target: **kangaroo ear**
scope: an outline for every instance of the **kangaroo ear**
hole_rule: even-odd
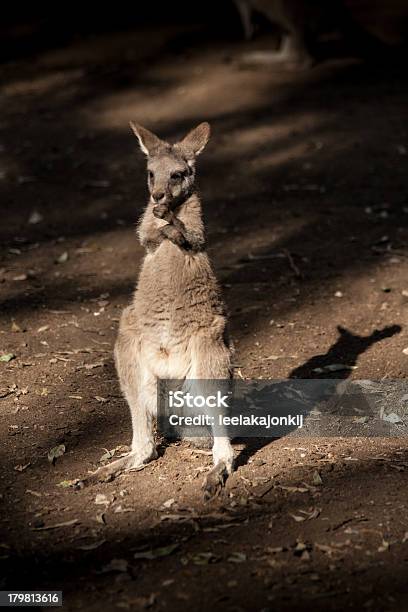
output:
[[[130,122],[130,126],[132,130],[138,139],[140,147],[142,151],[145,155],[150,156],[154,154],[160,146],[161,146],[165,143],[154,134],[147,129],[131,121]]]
[[[210,137],[210,126],[208,122],[203,122],[196,127],[187,134],[183,140],[179,142],[177,146],[181,149],[188,159],[194,158],[202,152],[206,145]]]

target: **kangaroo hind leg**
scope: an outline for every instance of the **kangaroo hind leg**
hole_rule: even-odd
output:
[[[154,435],[153,420],[156,414],[157,394],[156,389],[157,379],[144,363],[148,360],[142,360],[140,346],[137,336],[133,333],[120,333],[115,349],[115,358],[117,370],[122,391],[129,405],[132,423],[132,441],[131,450],[129,454],[97,470],[88,480],[97,481],[110,481],[122,472],[140,467],[157,457]]]
[[[212,395],[218,390],[226,391],[230,385],[230,351],[221,338],[197,336],[192,339],[191,358],[192,364],[189,377],[193,382],[195,394],[201,394],[205,396]],[[205,479],[203,486],[205,499],[210,499],[220,493],[228,477],[232,472],[234,455],[230,440],[225,430],[218,420],[224,410],[221,406],[213,408],[206,408],[207,413],[211,418],[212,423],[213,443],[212,452],[214,466]]]

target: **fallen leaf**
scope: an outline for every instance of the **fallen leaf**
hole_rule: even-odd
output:
[[[5,362],[7,363],[16,358],[15,354],[11,353],[7,353],[0,355],[0,362]]]
[[[59,444],[51,449],[48,453],[47,458],[48,456],[48,461],[54,465],[57,459],[58,458],[64,455],[66,448],[64,444]]]
[[[396,464],[390,464],[389,467],[396,470],[400,472],[405,471],[405,467],[404,465]]]
[[[42,493],[33,490],[27,489],[26,488],[26,493],[27,493],[33,496],[40,498],[42,497]]]
[[[299,492],[302,493],[308,492],[310,489],[308,487],[288,486],[281,485],[277,485],[279,488],[285,491],[287,491],[291,493]]]
[[[155,549],[151,549],[146,551],[142,551],[134,553],[134,559],[146,559],[151,560],[159,558],[168,556],[174,553],[179,547],[179,543],[175,543],[164,547],[160,547]]]
[[[306,510],[301,510],[299,511],[302,515],[289,514],[297,522],[302,522],[306,520],[311,520],[317,518],[320,514],[321,511],[320,508],[312,508],[314,509]]]
[[[385,415],[382,416],[383,420],[392,424],[402,423],[402,420],[397,414],[392,412],[392,413]]]
[[[26,470],[31,464],[30,462],[26,464],[21,464],[14,466],[14,470],[19,471],[17,472],[22,472]]]
[[[33,530],[36,531],[40,531],[56,529],[72,526],[79,523],[79,519],[73,519],[71,520],[46,526],[38,527],[34,527]]]
[[[49,329],[49,325],[44,325],[42,326],[37,329],[37,333],[41,333],[48,330]]]
[[[211,563],[215,563],[218,559],[214,553],[210,552],[198,552],[200,553],[193,554],[190,558],[192,562],[196,565],[207,565]]]
[[[121,505],[116,506],[114,510],[114,513],[123,513],[134,512],[135,510],[134,508],[128,507],[124,507],[120,504]]]
[[[17,274],[19,275],[14,276],[12,280],[15,281],[23,281],[27,280],[28,276],[27,274],[23,273],[21,274]]]
[[[90,364],[84,364],[80,365],[75,368],[76,370],[87,369],[85,370],[90,370],[101,367],[104,367],[105,365],[104,361],[99,362]]]
[[[106,495],[102,494],[97,494],[94,503],[97,505],[106,505],[106,506],[110,505],[110,501],[108,499]]]
[[[163,507],[167,509],[171,507],[175,502],[175,500],[176,499],[172,498],[170,499],[169,499],[163,503]]]
[[[383,539],[381,544],[379,548],[378,546],[378,552],[385,552],[389,550],[390,548],[390,543],[387,541]]]
[[[237,552],[233,552],[227,559],[228,562],[233,563],[242,563],[246,561],[247,557],[245,553]]]
[[[369,417],[367,416],[362,416],[360,417],[353,417],[353,422],[357,424],[363,424],[368,422],[369,421]]]
[[[306,518],[307,517],[298,515],[292,514],[289,515],[297,522],[302,522],[306,520]]]
[[[298,540],[294,549],[294,552],[296,556],[300,556],[306,551],[307,551],[308,546],[303,542],[299,540]]]
[[[92,543],[78,546],[76,547],[78,550],[89,551],[94,550],[98,548],[106,542],[106,540],[105,539],[101,539],[103,540],[96,541]]]
[[[73,479],[75,480],[64,480],[57,484],[56,486],[64,488],[74,487],[80,481],[77,479]]]
[[[313,485],[318,486],[322,485],[323,483],[323,481],[321,477],[319,472],[316,469],[313,473],[312,480]]]
[[[67,251],[66,251],[59,255],[55,261],[59,264],[62,264],[67,262],[69,258],[69,255]]]
[[[116,451],[116,449],[109,450],[105,449],[106,451],[101,457],[99,460],[100,464],[102,462],[104,462],[112,458],[113,458],[114,455]]]
[[[97,368],[106,366],[104,365],[106,364],[102,361],[100,362],[89,364],[85,364],[83,367],[87,370],[91,370]]]
[[[22,332],[22,330],[20,326],[14,321],[13,320],[11,327],[11,331],[14,333],[18,333]]]
[[[160,520],[160,522],[169,521],[191,521],[193,517],[190,515],[171,513],[172,514],[167,514],[161,515]]]
[[[106,523],[105,517],[105,513],[104,512],[100,512],[99,514],[98,512],[95,518],[96,522],[100,524],[105,525]]]
[[[301,510],[300,512],[306,515],[307,520],[312,520],[316,518],[320,515],[321,509],[316,507],[308,511]]]

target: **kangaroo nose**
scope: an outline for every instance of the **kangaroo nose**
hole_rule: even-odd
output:
[[[156,203],[158,203],[162,201],[165,197],[165,192],[161,191],[160,192],[156,192],[153,194],[153,198]]]

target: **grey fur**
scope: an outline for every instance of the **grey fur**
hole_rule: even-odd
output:
[[[133,435],[131,451],[127,456],[99,470],[95,473],[99,480],[109,479],[121,471],[139,467],[157,457],[153,426],[157,408],[156,390],[158,378],[181,379],[229,379],[231,375],[230,357],[231,353],[227,338],[225,309],[218,284],[205,249],[205,240],[200,199],[195,186],[195,159],[209,140],[210,126],[203,122],[188,134],[183,140],[173,145],[163,141],[149,131],[136,124],[130,124],[147,158],[149,201],[138,226],[138,237],[146,252],[131,305],[123,311],[115,351],[115,360],[122,391],[129,405],[132,419]],[[233,452],[228,436],[214,437],[213,450],[214,467],[207,477],[204,486],[206,497],[218,492],[228,474],[232,472]]]

